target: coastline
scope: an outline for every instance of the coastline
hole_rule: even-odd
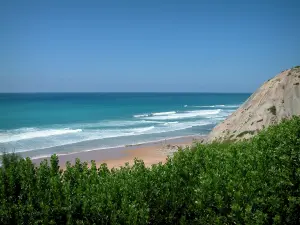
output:
[[[168,156],[172,155],[179,147],[191,146],[194,141],[199,142],[203,140],[207,136],[197,135],[191,135],[193,136],[176,137],[168,139],[153,142],[149,142],[141,144],[113,148],[93,150],[62,155],[58,155],[59,159],[59,165],[61,169],[65,169],[66,164],[69,160],[73,166],[77,157],[82,162],[88,162],[89,167],[93,159],[96,163],[98,168],[102,163],[106,163],[109,168],[116,168],[122,166],[127,162],[131,165],[133,164],[135,158],[142,159],[147,167],[161,162],[164,163]],[[38,166],[42,160],[50,160],[50,157],[42,157],[31,160]]]

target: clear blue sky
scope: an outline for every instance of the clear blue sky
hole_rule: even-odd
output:
[[[19,1],[9,0],[0,2],[0,92],[90,92],[126,91],[211,92],[252,92],[266,80],[285,69],[300,64],[300,1],[188,1],[140,0],[116,1],[112,0],[102,1],[55,1]]]

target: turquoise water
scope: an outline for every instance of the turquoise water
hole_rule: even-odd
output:
[[[100,149],[142,143],[174,137],[199,134],[204,136],[218,123],[223,120],[235,110],[248,98],[251,94],[215,94],[193,93],[79,93],[57,94],[49,93],[42,94],[0,94],[0,148],[5,150],[18,152],[24,156],[41,157],[55,153],[60,154],[66,154],[76,151],[86,151],[94,149]]]

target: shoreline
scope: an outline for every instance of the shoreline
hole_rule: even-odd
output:
[[[142,159],[147,167],[161,162],[164,163],[168,156],[172,155],[179,147],[183,147],[190,146],[194,141],[199,142],[203,140],[207,136],[199,135],[193,135],[191,136],[187,136],[170,138],[157,141],[149,142],[133,145],[129,145],[121,147],[110,148],[102,149],[97,149],[79,152],[74,152],[67,154],[58,155],[59,161],[59,165],[61,169],[65,169],[67,161],[71,162],[73,166],[77,157],[82,162],[88,162],[89,167],[93,159],[96,163],[97,167],[101,165],[102,163],[106,163],[109,168],[124,166],[127,161],[131,166],[133,163],[135,158]],[[46,160],[50,161],[50,157],[42,157],[40,158],[33,158],[32,161],[34,164],[39,165],[41,161]]]

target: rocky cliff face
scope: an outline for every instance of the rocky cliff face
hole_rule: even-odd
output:
[[[299,66],[282,72],[273,78],[266,82],[253,94],[249,98],[242,106],[224,121],[215,127],[209,135],[207,140],[208,142],[217,141],[240,140],[240,139],[249,138],[265,127],[279,122],[284,118],[290,118],[294,115],[300,115],[300,68]]]

